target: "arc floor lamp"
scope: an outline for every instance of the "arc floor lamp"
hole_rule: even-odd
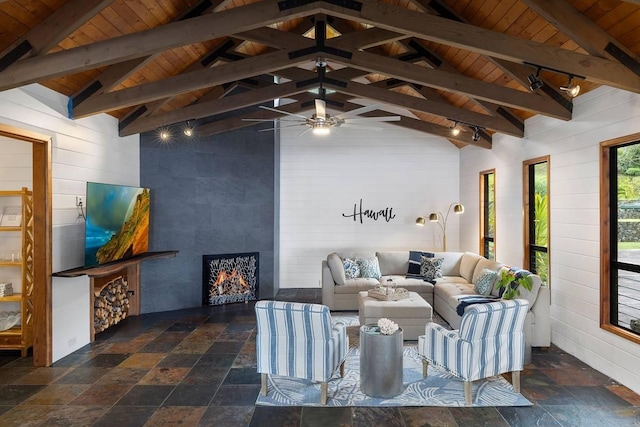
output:
[[[442,231],[442,243],[443,251],[447,252],[446,251],[446,228],[448,219],[452,209],[454,214],[462,214],[464,211],[464,206],[458,202],[454,202],[449,205],[446,215],[444,215],[440,212],[433,212],[429,214],[428,218],[430,222],[437,223],[440,227]],[[416,225],[420,226],[424,226],[426,222],[426,218],[421,216],[416,219]]]

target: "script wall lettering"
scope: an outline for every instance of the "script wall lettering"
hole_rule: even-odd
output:
[[[383,219],[388,222],[396,217],[393,213],[393,208],[389,207],[379,210],[373,210],[369,209],[363,210],[363,202],[360,198],[359,204],[354,202],[353,209],[353,214],[347,214],[343,213],[342,216],[346,218],[352,218],[354,222],[359,220],[362,225],[364,217],[376,221]]]

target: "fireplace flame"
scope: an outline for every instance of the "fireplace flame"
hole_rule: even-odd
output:
[[[229,274],[225,269],[219,272],[216,280],[215,285],[219,287],[226,282],[232,282],[244,288],[248,288],[249,286],[242,275],[235,269]]]

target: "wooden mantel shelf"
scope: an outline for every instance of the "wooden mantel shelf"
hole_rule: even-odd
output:
[[[142,261],[159,258],[175,257],[178,252],[176,249],[171,251],[147,252],[133,256],[133,257],[104,264],[90,267],[80,267],[59,272],[53,273],[53,277],[77,277],[87,275],[90,277],[102,277],[111,275],[131,265],[138,264]]]

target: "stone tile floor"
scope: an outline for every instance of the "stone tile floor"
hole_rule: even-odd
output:
[[[533,351],[532,364],[526,366],[521,379],[523,395],[536,404],[530,407],[448,408],[435,407],[371,408],[344,408],[256,407],[254,403],[260,387],[260,379],[255,370],[255,320],[252,304],[234,304],[220,307],[205,307],[133,317],[98,335],[95,342],[58,361],[48,368],[33,368],[31,357],[23,358],[9,352],[0,353],[0,426],[175,426],[358,426],[640,426],[640,396],[553,346],[547,351]],[[281,290],[277,299],[304,302],[321,302],[319,289]]]

